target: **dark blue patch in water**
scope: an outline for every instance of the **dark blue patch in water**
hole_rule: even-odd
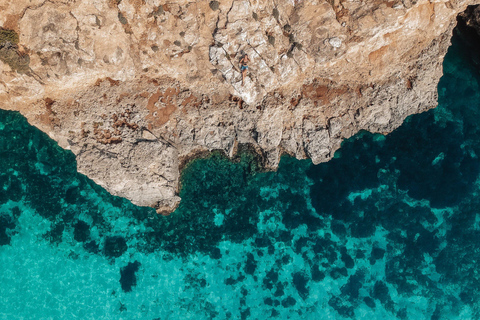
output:
[[[386,144],[390,146],[396,159],[391,168],[400,171],[398,185],[399,189],[407,190],[410,196],[417,199],[428,199],[432,207],[438,208],[457,205],[472,190],[472,185],[479,173],[479,162],[470,154],[464,152],[458,142],[464,139],[456,124],[448,123],[444,127],[436,126],[425,126],[426,122],[434,122],[433,110],[419,116],[410,118],[407,126],[403,126],[391,134]]]
[[[0,215],[0,246],[10,244],[13,229],[15,229],[15,222],[13,218],[7,215]]]
[[[142,265],[137,261],[132,262],[134,263],[129,263],[124,267],[120,269],[120,276],[121,274],[120,281],[121,287],[124,292],[131,292],[133,287],[136,286],[137,282],[136,272],[138,272],[139,268]]]
[[[293,283],[299,294],[303,299],[306,299],[309,295],[309,290],[307,286],[309,281],[309,280],[306,274],[302,272],[298,272],[293,274]]]
[[[86,223],[80,220],[75,223],[74,228],[74,239],[79,242],[83,242],[87,241],[90,235],[90,226]]]
[[[128,247],[126,241],[123,237],[119,236],[115,236],[111,237],[107,237],[105,240],[104,247],[104,255],[110,258],[117,258],[124,254]]]

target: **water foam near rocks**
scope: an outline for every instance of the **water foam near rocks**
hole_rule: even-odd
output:
[[[480,76],[471,59],[476,48],[467,47],[466,34],[456,33],[444,64],[444,76],[439,85],[439,108],[410,117],[400,128],[387,136],[361,133],[346,141],[331,162],[315,166],[309,161],[283,157],[277,172],[258,172],[254,156],[245,151],[234,164],[219,154],[190,163],[183,172],[180,207],[169,217],[156,216],[154,209],[137,207],[123,199],[112,196],[76,171],[74,155],[60,148],[16,113],[0,111],[0,261],[2,268],[0,279],[1,315],[10,318],[65,318],[220,319],[292,318],[297,319],[475,319],[479,317],[479,279],[475,263],[480,259],[479,176],[478,85]]]

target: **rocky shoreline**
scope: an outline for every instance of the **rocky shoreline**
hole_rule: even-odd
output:
[[[155,207],[158,213],[168,214],[178,206],[180,171],[188,160],[218,149],[231,158],[235,156],[239,145],[248,145],[262,155],[266,169],[275,170],[282,154],[286,153],[300,159],[311,158],[314,163],[329,161],[343,140],[362,130],[387,134],[398,127],[407,116],[433,108],[437,103],[437,84],[442,74],[442,60],[448,48],[457,16],[476,1],[361,2],[281,1],[276,3],[233,0],[166,3],[162,1],[112,1],[108,3],[87,2],[35,1],[12,1],[1,6],[0,21],[0,108],[20,111],[29,121],[76,155],[78,170],[115,195],[127,198],[137,205]],[[247,53],[251,59],[245,83],[242,87],[239,63],[242,53]]]

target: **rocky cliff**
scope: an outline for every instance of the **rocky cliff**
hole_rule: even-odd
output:
[[[169,213],[178,205],[179,177],[182,164],[193,156],[213,150],[220,150],[233,157],[240,143],[252,146],[263,156],[266,168],[275,169],[283,152],[318,163],[329,160],[342,141],[360,130],[387,133],[398,127],[408,115],[426,110],[436,105],[436,86],[442,74],[442,61],[447,49],[457,15],[479,0],[427,1],[395,0],[391,1],[335,0],[328,1],[274,0],[177,1],[153,0],[29,0],[0,0],[0,108],[20,111],[29,121],[76,155],[79,170],[113,194],[128,198],[135,204],[155,207],[159,213]],[[239,61],[246,52],[251,60],[243,86]]]

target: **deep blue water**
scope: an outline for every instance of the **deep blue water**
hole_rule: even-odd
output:
[[[259,173],[253,154],[242,153],[237,162],[230,162],[215,152],[210,158],[193,161],[183,172],[180,207],[169,217],[158,216],[152,209],[136,207],[126,200],[111,195],[77,172],[74,155],[59,147],[17,113],[0,110],[0,319],[78,318],[83,319],[404,319],[479,319],[480,259],[480,134],[479,47],[465,42],[468,36],[455,34],[444,64],[444,75],[439,85],[439,106],[434,110],[409,117],[400,128],[387,136],[360,133],[346,141],[330,162],[316,166],[284,156],[277,172]]]

